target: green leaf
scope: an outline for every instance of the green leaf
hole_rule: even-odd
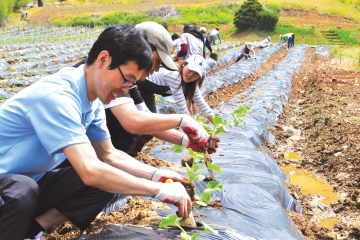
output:
[[[177,223],[181,221],[182,218],[178,218],[176,214],[171,214],[167,216],[162,218],[160,223],[158,227],[165,228],[169,226],[177,226]]]
[[[221,124],[223,119],[221,119],[223,118],[219,116],[215,116],[213,120],[213,122],[216,127],[220,124]]]
[[[205,123],[208,121],[206,119],[200,116],[198,116],[197,115],[196,120],[201,123]]]
[[[221,126],[215,131],[214,135],[216,136],[221,133],[224,132],[224,128],[225,127]]]
[[[201,206],[206,207],[207,205],[205,202],[201,201],[196,201],[197,204]]]
[[[210,201],[211,195],[211,190],[209,189],[205,189],[201,196],[201,199],[206,203],[208,203]]]
[[[191,156],[195,159],[196,157],[196,153],[190,148],[188,148],[188,151]]]
[[[223,188],[222,184],[218,181],[209,181],[208,184],[208,188],[212,190],[213,191],[220,190],[224,189]]]
[[[173,149],[174,149],[175,152],[182,152],[182,146],[178,145],[174,145]]]
[[[191,240],[191,237],[185,232],[181,232],[180,236],[181,238],[181,240]]]
[[[197,160],[203,161],[205,158],[205,153],[197,152],[195,152],[195,156],[194,159],[199,159]]]
[[[210,232],[208,233],[218,234],[218,230],[215,230],[213,229],[205,223],[203,222],[200,223],[202,224],[204,228],[204,232]]]
[[[194,177],[194,181],[200,181],[206,178],[205,177],[204,175],[198,175]]]
[[[216,165],[217,164],[208,163],[207,166],[208,169],[213,170],[219,173],[220,174],[222,174],[222,170],[221,170],[220,166]]]
[[[191,240],[198,240],[200,237],[201,236],[197,233],[195,233],[191,236]]]
[[[192,167],[191,169],[187,163],[185,163],[186,167],[187,174],[190,182],[192,182],[191,179],[193,174],[192,173]]]

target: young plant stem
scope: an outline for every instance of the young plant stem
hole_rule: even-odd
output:
[[[215,180],[215,178],[214,171],[208,168],[208,163],[211,163],[212,161],[210,154],[207,152],[205,154],[205,159],[204,161],[211,179],[214,180]]]

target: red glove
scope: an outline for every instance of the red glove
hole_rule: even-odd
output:
[[[185,148],[190,148],[194,151],[199,152],[201,152],[201,147],[203,146],[208,147],[208,140],[201,142],[200,143],[192,140],[188,140],[190,139],[184,134],[183,139],[182,137],[181,145]],[[211,154],[216,152],[216,148],[218,148],[218,142],[220,142],[220,140],[217,136],[216,138],[215,136],[216,142],[215,148],[208,148],[208,153]]]
[[[164,183],[167,179],[171,179],[175,182],[181,182],[187,184],[189,183],[188,179],[174,171],[170,170],[161,169],[157,169],[153,174],[152,178],[151,176],[151,181]]]
[[[177,182],[172,182],[174,183],[165,183],[167,184],[160,183],[158,184],[161,184],[161,188],[160,193],[157,194],[154,198],[159,200],[163,202],[173,204],[178,207],[178,211],[180,216],[186,218],[188,218],[189,213],[192,209],[192,205],[191,200],[184,187],[181,183]]]
[[[190,140],[186,134],[184,134],[182,139],[181,141],[181,145],[185,148],[190,148],[194,151],[197,152],[201,152],[201,147],[203,146],[207,147],[208,145],[208,141],[206,140],[201,142],[191,139]]]
[[[190,140],[196,142],[200,143],[206,141],[208,141],[207,140],[209,136],[202,126],[202,125],[192,118],[186,115],[185,115],[181,118],[180,122],[179,127],[181,127]]]

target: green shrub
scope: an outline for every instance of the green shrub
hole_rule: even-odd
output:
[[[277,15],[269,11],[265,10],[261,4],[256,0],[247,0],[242,4],[240,8],[235,14],[234,21],[234,25],[239,29],[243,30],[256,27],[257,28],[265,30],[273,30],[279,20]]]
[[[22,7],[24,7],[32,1],[33,0],[15,0],[13,11],[15,12],[19,11]]]
[[[260,26],[261,29],[268,30],[274,30],[279,20],[278,16],[275,14],[265,10],[260,12],[259,11],[258,15]]]
[[[240,8],[235,14],[234,21],[234,25],[239,29],[247,29],[258,25],[258,13],[264,10],[261,4],[256,0],[247,0],[242,4]]]

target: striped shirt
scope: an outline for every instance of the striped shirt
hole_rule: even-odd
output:
[[[181,85],[181,77],[178,71],[170,71],[164,68],[160,68],[159,72],[155,72],[146,79],[157,85],[162,86],[167,86],[170,88],[170,92],[166,92],[166,94],[172,94],[178,109],[178,114],[189,114],[188,107],[187,109],[186,101]],[[199,108],[200,111],[204,117],[208,117],[214,115],[213,111],[211,109],[205,101],[198,87],[197,86],[194,95],[193,100]]]

